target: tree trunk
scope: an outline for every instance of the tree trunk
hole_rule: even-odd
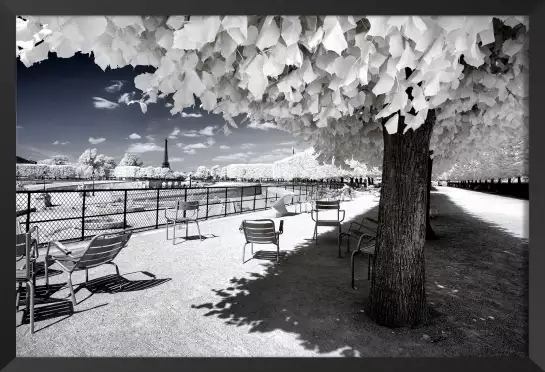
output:
[[[390,135],[383,128],[384,148],[382,183],[382,192],[379,204],[379,220],[375,250],[375,260],[372,274],[368,308],[368,316],[380,325],[392,327],[415,326],[427,322],[428,316],[425,282],[425,264],[424,247],[426,235],[426,215],[428,184],[429,144],[435,117],[435,110],[430,110],[424,124],[415,131],[410,130],[405,134],[401,134],[405,125],[401,116],[398,133]]]
[[[437,238],[432,228],[430,221],[431,196],[432,168],[433,164],[433,160],[431,156],[434,152],[430,150],[428,160],[428,177],[427,196],[426,219],[426,240],[432,240]]]

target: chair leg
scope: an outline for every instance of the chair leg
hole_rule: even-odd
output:
[[[30,287],[30,326],[31,332],[33,335],[34,331],[34,297],[35,295],[34,290],[34,286],[32,282],[33,281],[31,281],[27,283],[27,291]]]
[[[354,282],[354,256],[360,253],[360,251],[356,250],[352,253],[351,258],[351,284],[353,289],[355,289]]]
[[[201,241],[203,240],[201,234],[199,225],[197,221],[195,222],[197,226],[197,227],[200,240]]]
[[[338,231],[338,257],[341,258],[341,228],[339,224]]]
[[[277,256],[276,261],[278,265],[279,262],[279,244],[277,244]]]
[[[168,223],[168,219],[165,224],[166,230],[166,240],[169,240],[168,233],[168,228],[169,224]]]
[[[19,308],[20,298],[20,292],[22,288],[22,283],[19,282],[18,288],[16,290],[16,312],[17,312]]]
[[[49,266],[47,261],[47,257],[44,258],[45,276],[45,282],[46,290],[48,293],[49,285],[48,270],[48,266]]]
[[[72,282],[72,273],[68,273],[68,276],[67,281],[71,294],[71,299],[73,306],[76,306],[77,304],[75,295]]]
[[[176,228],[176,221],[174,221],[173,228],[173,245],[175,245],[175,236],[176,232],[175,234]]]
[[[243,258],[242,262],[245,263],[245,248],[247,244],[248,243],[244,243],[243,248]]]
[[[86,285],[88,281],[88,268],[85,268],[85,274],[86,272],[85,280]]]
[[[186,226],[185,230],[186,236],[186,241],[188,238],[188,231],[189,223],[187,222],[185,222],[185,226]]]
[[[253,256],[254,254],[254,243],[251,243],[251,252]]]

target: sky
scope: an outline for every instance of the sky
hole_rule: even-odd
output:
[[[268,163],[290,156],[297,139],[269,123],[246,123],[231,129],[233,134],[226,136],[221,128],[226,123],[221,115],[210,114],[198,107],[188,108],[181,114],[171,115],[169,105],[173,103],[170,95],[154,104],[149,104],[147,113],[143,113],[138,104],[127,104],[131,99],[138,99],[141,92],[134,87],[134,77],[145,72],[153,72],[153,68],[131,67],[104,71],[94,63],[89,56],[80,54],[68,59],[57,58],[51,52],[49,59],[27,68],[18,60],[17,65],[17,156],[37,161],[49,158],[54,155],[65,155],[74,163],[85,149],[96,148],[99,153],[113,157],[118,163],[126,152],[138,153],[146,166],[162,166],[165,141],[168,137],[168,152],[172,171],[190,172],[202,165],[209,168],[215,165],[223,166],[236,163]],[[244,117],[239,117],[234,120],[239,124]]]

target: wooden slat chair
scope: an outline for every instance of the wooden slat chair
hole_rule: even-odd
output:
[[[239,230],[243,232],[246,240],[243,247],[243,263],[245,263],[245,249],[247,244],[251,244],[252,259],[254,254],[253,247],[254,244],[274,244],[277,248],[277,253],[276,262],[279,263],[279,237],[283,232],[283,220],[280,220],[279,231],[275,231],[275,225],[273,220],[267,219],[259,219],[257,220],[243,221]]]
[[[311,212],[311,219],[315,222],[315,226],[313,238],[317,246],[318,242],[318,226],[337,227],[338,229],[338,239],[339,257],[341,257],[340,245],[341,233],[341,224],[345,217],[345,211],[340,209],[340,200],[328,201],[318,200],[314,202],[314,208]],[[325,211],[337,210],[337,219],[333,220],[319,220],[319,211]],[[341,220],[340,216],[341,211],[343,215]],[[316,213],[316,220],[314,217],[314,213]]]
[[[16,283],[18,286],[16,289],[16,312],[19,308],[20,296],[20,292],[22,288],[22,284],[26,282],[26,305],[27,311],[30,310],[30,323],[31,333],[34,333],[34,307],[35,285],[35,263],[38,256],[38,247],[37,240],[32,238],[32,232],[37,231],[37,227],[32,227],[28,232],[16,235]]]
[[[175,208],[165,208],[166,230],[166,239],[169,240],[168,229],[169,231],[169,225],[173,225],[173,236],[172,241],[174,246],[176,235],[175,237],[176,224],[185,224],[186,228],[186,240],[188,237],[188,227],[189,223],[195,223],[197,227],[200,240],[202,241],[202,238],[198,221],[199,203],[198,201],[177,201],[175,204]],[[187,211],[190,211],[193,216],[187,218]]]
[[[72,282],[72,274],[76,271],[85,270],[86,274],[85,283],[88,283],[88,269],[97,267],[106,264],[110,264],[115,267],[117,275],[120,276],[119,269],[113,261],[121,251],[127,244],[132,235],[132,230],[125,230],[120,232],[99,234],[92,239],[87,246],[70,250],[58,241],[51,241],[48,246],[46,254],[46,260],[51,261],[58,264],[67,275],[67,281],[71,294],[71,299],[74,306],[77,305]],[[49,253],[52,244],[61,252],[51,254]],[[47,264],[46,265],[46,287],[48,285]],[[120,282],[120,290],[123,284]]]

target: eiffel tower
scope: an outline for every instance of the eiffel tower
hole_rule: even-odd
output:
[[[164,168],[169,168],[170,170],[170,167],[168,159],[168,151],[167,146],[168,140],[169,139],[165,138],[165,143],[164,156],[164,160],[162,164],[163,169]]]

